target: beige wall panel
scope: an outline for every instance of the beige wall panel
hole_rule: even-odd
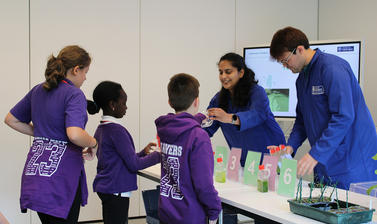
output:
[[[373,0],[356,1],[348,0],[337,0],[327,1],[319,0],[319,39],[349,39],[362,40],[364,43],[364,72],[362,75],[362,79],[363,93],[370,111],[373,117],[375,125],[377,124],[377,107],[376,100],[377,90],[375,87],[377,84],[377,79],[375,66],[377,63],[377,30],[376,28],[377,16],[376,12],[377,8],[377,1]]]
[[[300,29],[304,31],[310,40],[317,40],[317,27],[318,1],[308,0],[286,0],[282,1],[278,0],[237,0],[236,11],[236,49],[238,53],[243,54],[243,48],[246,47],[257,46],[263,44],[267,44],[269,45],[273,35],[278,29],[281,29],[287,26],[292,26]]]
[[[27,223],[30,219],[30,214],[21,214],[19,202],[20,192],[21,176],[29,147],[29,137],[13,130],[3,122],[6,115],[10,110],[29,90],[29,57],[28,50],[29,46],[28,35],[28,1],[17,0],[12,1],[0,0],[0,28],[1,32],[0,51],[1,76],[3,81],[3,85],[0,89],[1,100],[0,109],[1,122],[0,129],[0,133],[2,145],[1,153],[0,174],[1,181],[0,188],[0,210],[11,223]]]
[[[123,122],[133,137],[137,149],[139,140],[138,136],[139,130],[139,62],[139,1],[135,0],[126,1],[118,0],[107,1],[91,0],[76,1],[72,0],[62,1],[54,1],[32,0],[31,5],[31,74],[32,86],[44,80],[44,72],[48,56],[52,53],[57,54],[62,47],[73,44],[78,44],[87,50],[91,55],[93,59],[86,81],[82,88],[88,99],[92,99],[92,93],[95,87],[100,81],[109,80],[121,83],[128,95],[128,110]],[[80,221],[102,219],[102,215],[100,201],[97,195],[93,193],[92,183],[96,173],[96,160],[85,164],[86,168],[89,193],[88,205],[81,209],[80,216]],[[86,128],[89,133],[94,134],[95,129],[99,122],[102,112],[90,117]],[[138,204],[134,209],[130,209],[130,216],[139,214]],[[134,197],[138,200],[138,196],[136,192]]]
[[[210,100],[220,88],[220,83],[218,79],[217,61],[225,52],[234,51],[234,20],[235,16],[234,1],[222,0],[200,1],[202,0],[186,1],[181,0],[177,1],[172,0],[154,1],[141,1],[141,107],[141,129],[140,137],[142,146],[155,139],[156,131],[154,121],[157,117],[174,111],[168,106],[167,85],[171,76],[180,72],[188,73],[196,77],[200,83],[200,110],[206,109]]]

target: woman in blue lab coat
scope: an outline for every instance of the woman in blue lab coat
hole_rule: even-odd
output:
[[[258,85],[253,71],[247,67],[243,57],[235,53],[228,53],[221,57],[218,64],[219,74],[219,79],[222,85],[221,89],[212,99],[208,107],[208,116],[215,121],[211,126],[206,128],[207,133],[212,137],[219,127],[222,131],[230,149],[234,147],[242,149],[240,164],[244,166],[248,150],[264,153],[269,153],[266,146],[273,145],[285,144],[285,138],[283,132],[274,118],[269,105],[269,100],[265,91],[262,87]]]

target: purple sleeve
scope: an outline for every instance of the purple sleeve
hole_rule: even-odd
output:
[[[65,110],[65,123],[66,127],[79,127],[83,129],[85,129],[86,124],[87,120],[87,111],[86,113],[87,103],[86,98],[82,91],[80,90],[71,95],[71,97],[67,100]]]
[[[212,149],[210,139],[205,135],[198,133],[197,141],[194,144],[191,154],[190,158],[191,176],[193,183],[194,188],[198,199],[203,205],[205,211],[210,220],[214,220],[217,219],[221,210],[221,201],[216,190],[214,186],[213,179],[213,173],[214,161]]]
[[[194,117],[194,118],[200,125],[202,122],[206,117],[205,115],[201,113],[197,113]]]
[[[30,123],[31,121],[31,97],[33,89],[29,93],[11,109],[10,113],[16,118],[20,121],[24,123]]]
[[[160,152],[155,152],[151,153],[145,156],[140,157],[136,154],[133,142],[131,137],[126,130],[122,128],[124,130],[116,130],[112,136],[115,146],[116,150],[124,162],[126,166],[130,171],[135,173],[139,170],[144,169],[148,167],[156,164],[160,162]]]
[[[142,150],[141,151],[137,153],[138,158],[139,157],[143,157],[146,156],[145,152],[146,151]]]

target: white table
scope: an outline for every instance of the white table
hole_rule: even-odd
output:
[[[243,184],[243,183],[226,180],[226,183],[219,183],[215,182],[215,187],[218,192],[222,203],[226,204],[238,209],[241,214],[252,217],[251,215],[256,215],[281,223],[295,223],[299,224],[306,223],[323,223],[318,221],[298,215],[290,212],[288,200],[290,198],[279,195],[275,192],[270,192],[262,193],[257,191],[256,187]],[[373,206],[377,211],[377,198],[371,197],[364,195],[349,192],[349,202],[358,204],[369,207],[370,199],[373,201]],[[147,168],[139,172],[139,175],[158,182],[160,181],[160,164]],[[338,189],[338,196],[340,200],[346,200],[346,194],[344,190]],[[303,184],[303,190],[302,195],[309,195],[309,188],[307,184]],[[373,221],[377,221],[377,216],[375,211],[373,218]]]

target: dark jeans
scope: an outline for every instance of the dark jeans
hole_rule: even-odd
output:
[[[128,224],[129,199],[128,197],[124,197],[118,196],[111,194],[105,194],[97,192],[97,193],[100,198],[102,202],[102,208],[103,218],[104,224]]]
[[[42,223],[43,224],[77,224],[79,216],[81,199],[81,187],[79,184],[77,191],[72,205],[69,212],[67,219],[60,218],[42,213],[38,212],[38,215]]]

